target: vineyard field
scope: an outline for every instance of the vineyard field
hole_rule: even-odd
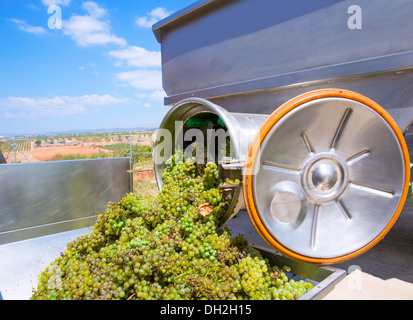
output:
[[[31,141],[16,141],[16,143],[20,148],[23,152],[31,151]],[[4,142],[0,142],[0,149],[3,153],[7,153],[10,149],[13,143],[13,141],[8,141]],[[21,151],[18,149],[17,147],[17,151]],[[11,150],[13,151],[13,147]]]

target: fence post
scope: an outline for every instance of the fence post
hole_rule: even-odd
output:
[[[130,155],[130,192],[133,192],[133,161],[132,150],[132,146],[131,131],[129,132],[130,148],[130,152],[129,157]]]

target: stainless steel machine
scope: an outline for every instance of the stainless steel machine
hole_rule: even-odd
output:
[[[165,105],[172,106],[160,126],[175,143],[167,145],[158,135],[154,151],[155,170],[159,187],[164,166],[162,159],[176,151],[175,147],[191,145],[195,128],[205,131],[223,129],[234,151],[219,160],[221,176],[243,181],[231,186],[232,201],[224,220],[229,224],[242,208],[247,209],[249,224],[238,214],[247,234],[254,229],[266,244],[281,254],[268,256],[277,263],[290,265],[294,274],[313,281],[315,286],[303,299],[318,299],[345,275],[345,271],[326,266],[351,259],[367,251],[380,241],[395,223],[408,196],[410,181],[410,159],[404,136],[413,119],[413,25],[411,0],[357,0],[357,6],[347,0],[280,1],[268,0],[200,0],[154,25],[153,30],[162,50],[163,86],[167,94]],[[103,210],[108,201],[113,201],[130,191],[130,158],[118,158],[30,164],[1,164],[0,256],[0,299],[27,299],[36,283],[37,276],[65,247],[68,242],[89,231],[95,217],[94,210]]]
[[[295,0],[282,2],[269,0],[198,1],[154,25],[153,32],[161,45],[162,57],[163,86],[167,95],[164,104],[173,106],[159,127],[171,132],[173,141],[189,132],[191,120],[208,122],[214,114],[230,137],[234,150],[232,156],[221,161],[223,172],[232,177],[241,177],[243,183],[235,192],[226,220],[245,207],[256,230],[268,245],[289,258],[312,264],[333,264],[351,259],[367,251],[380,241],[395,223],[407,198],[410,182],[410,159],[404,136],[413,119],[413,22],[411,15],[413,5],[410,0],[378,1],[359,0],[355,9],[351,0],[321,0],[306,2]],[[156,174],[159,186],[164,165],[155,151]],[[173,153],[175,146],[171,146],[166,152]],[[175,126],[177,120],[184,125]]]

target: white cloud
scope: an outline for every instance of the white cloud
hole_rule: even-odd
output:
[[[111,106],[128,103],[134,103],[131,100],[123,98],[117,98],[107,94],[103,95],[91,94],[92,95],[74,96],[76,97],[64,96],[58,96],[51,98],[12,97],[0,98],[0,115],[3,117],[18,117],[29,118],[53,116],[65,116],[84,113],[88,107],[96,107]]]
[[[59,5],[66,6],[70,5],[71,0],[42,0],[43,5],[47,6],[54,5]]]
[[[60,97],[62,98],[70,104],[80,104],[86,106],[107,106],[121,104],[128,102],[129,102],[129,100],[124,98],[117,98],[112,96],[108,94],[102,95],[92,94],[90,95],[86,95],[74,97],[66,96]]]
[[[4,114],[0,114],[1,117],[4,118],[17,118],[18,116],[9,112],[5,112]]]
[[[123,46],[126,45],[126,39],[118,37],[111,33],[110,26],[110,21],[101,19],[106,15],[107,11],[94,2],[89,1],[84,3],[82,7],[89,13],[86,15],[73,15],[67,20],[63,21],[62,25],[63,27],[63,33],[69,36],[80,46],[115,44]]]
[[[156,90],[149,93],[141,93],[143,92],[137,93],[135,95],[136,97],[141,99],[144,98],[148,98],[151,100],[159,102],[159,101],[163,101],[163,100],[166,96],[166,94],[164,90]]]
[[[129,46],[128,48],[119,50],[111,51],[107,54],[118,59],[117,65],[122,65],[123,62],[126,62],[128,66],[132,66],[141,68],[152,67],[161,67],[161,53],[157,51],[149,51],[143,48],[135,46]]]
[[[153,24],[165,18],[171,14],[172,13],[168,11],[164,8],[160,7],[158,7],[147,13],[147,16],[137,18],[136,23],[138,26],[147,28],[151,28]]]
[[[25,32],[31,33],[33,34],[37,34],[37,35],[46,33],[46,32],[45,28],[38,26],[34,26],[30,25],[23,21],[18,19],[13,18],[9,19],[9,20],[13,22],[17,25],[19,29]]]
[[[158,90],[154,91],[149,94],[149,98],[152,100],[157,101],[163,101],[166,96],[166,94],[164,90]]]
[[[138,70],[130,71],[118,73],[115,75],[118,80],[128,83],[131,86],[137,89],[142,90],[150,90],[155,91],[162,90],[162,76],[161,71],[157,70],[151,70],[142,69]]]
[[[107,12],[107,10],[103,8],[99,7],[99,5],[95,2],[89,1],[83,2],[82,7],[82,8],[88,12],[90,16],[97,18],[101,18],[105,16]]]

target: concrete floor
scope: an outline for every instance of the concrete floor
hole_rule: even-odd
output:
[[[394,278],[413,283],[413,199],[407,201],[398,219],[393,227],[385,237],[374,247],[362,255],[356,258],[346,262],[334,265],[332,266],[346,270],[353,266],[358,266],[364,272],[375,276],[385,280],[390,278]]]
[[[390,278],[394,278],[413,283],[413,198],[406,201],[403,209],[398,219],[393,227],[389,232],[377,245],[367,252],[360,256],[352,260],[335,265],[335,267],[347,270],[353,266],[359,267],[364,272],[385,280]],[[405,138],[410,154],[413,155],[413,126],[405,133]]]

